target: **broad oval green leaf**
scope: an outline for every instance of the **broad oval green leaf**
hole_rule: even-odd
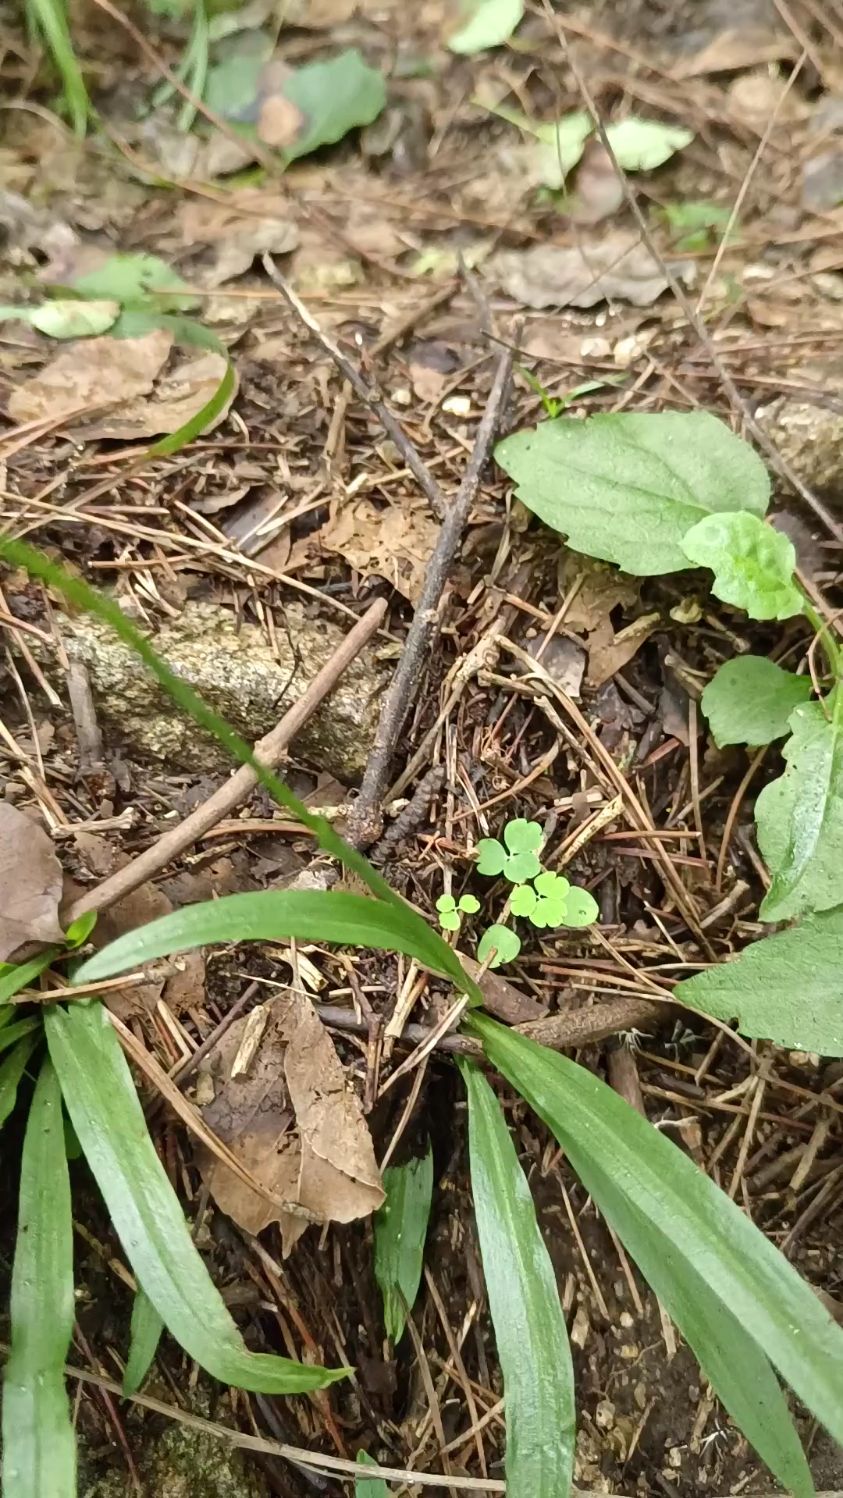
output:
[[[566,416],[508,436],[496,447],[495,458],[516,484],[517,497],[545,523],[566,536],[572,549],[616,564],[635,575],[657,575],[688,568],[690,562],[680,543],[690,528],[711,512],[746,510],[763,517],[770,498],[769,476],[757,455],[720,420],[706,412],[597,414],[583,421]]]
[[[388,1168],[383,1175],[384,1203],[374,1217],[374,1274],[382,1295],[386,1335],[394,1345],[403,1335],[408,1312],[413,1309],[423,1270],[424,1248],[431,1206],[433,1182],[433,1153],[429,1147],[427,1153],[402,1165]]]
[[[694,132],[685,127],[632,116],[607,126],[606,132],[619,165],[624,171],[633,172],[653,170],[664,164],[675,154],[689,145],[694,138]]]
[[[750,1037],[769,1040],[783,1047],[830,1056],[843,1056],[843,997],[841,993],[841,954],[843,950],[843,906],[807,917],[795,927],[752,943],[739,955],[675,986],[672,997],[727,1023],[737,1020],[739,1032]]]
[[[810,698],[812,691],[811,678],[788,672],[766,657],[744,655],[725,661],[703,691],[701,704],[718,748],[735,744],[764,745],[789,733],[789,720],[794,710]]]
[[[574,1377],[568,1336],[551,1259],[539,1230],[532,1196],[497,1098],[482,1072],[469,1062],[460,1065],[468,1096],[471,1185],[484,1274],[504,1386],[507,1442],[505,1464],[508,1498],[560,1498],[570,1492],[575,1438]]]
[[[483,933],[478,944],[477,955],[480,962],[486,964],[491,969],[495,969],[515,959],[521,950],[521,940],[515,931],[501,924],[493,924]]]
[[[475,1014],[467,1025],[481,1040],[487,1056],[544,1120],[562,1146],[588,1171],[593,1163],[610,1177],[614,1190],[646,1217],[680,1276],[686,1264],[751,1335],[752,1339],[806,1405],[838,1442],[843,1442],[843,1331],[835,1324],[808,1284],[737,1206],[676,1147],[595,1076],[573,1062],[499,1025],[483,1014]],[[601,1205],[595,1176],[595,1200]],[[611,1223],[611,1203],[604,1212]]]
[[[469,55],[502,45],[510,39],[523,17],[524,11],[524,0],[468,0],[463,6],[463,21],[458,30],[451,34],[448,43],[449,50],[460,55]]]
[[[301,112],[302,125],[294,143],[286,147],[283,153],[287,161],[296,160],[324,146],[338,142],[352,129],[372,123],[382,111],[386,102],[386,85],[381,73],[367,65],[357,49],[348,49],[325,61],[314,62],[297,69],[285,80],[282,90],[284,99]]]
[[[182,1210],[151,1140],[125,1057],[102,1004],[82,1001],[66,1009],[52,1005],[44,1020],[49,1048],[70,1118],[89,1166],[103,1196],[113,1224],[139,1283],[175,1339],[207,1372],[224,1383],[259,1392],[286,1394],[321,1388],[347,1375],[347,1370],[304,1365],[286,1358],[248,1351],[193,1242]]]
[[[834,694],[830,719],[819,702],[799,706],[791,716],[792,735],[782,751],[787,766],[783,775],[763,788],[756,801],[755,813],[760,850],[774,878],[759,911],[763,921],[778,921],[832,908],[843,903],[843,690],[839,687]]]
[[[64,1368],[74,1323],[73,1250],[70,1186],[63,1133],[61,1091],[50,1059],[44,1059],[28,1117],[21,1164],[18,1226],[11,1286],[11,1347],[3,1382],[3,1498],[76,1498],[76,1448],[65,1383]]]
[[[142,1288],[138,1288],[133,1300],[130,1328],[130,1345],[122,1382],[122,1390],[125,1397],[134,1394],[141,1386],[155,1358],[164,1325],[162,1318]]]
[[[332,891],[271,890],[225,896],[219,899],[186,906],[114,940],[80,965],[73,975],[76,987],[114,975],[176,952],[222,942],[265,941],[293,938],[402,952],[441,973],[441,949],[445,944],[433,929],[425,925],[420,933],[401,908],[366,896]]]
[[[729,604],[745,610],[754,620],[786,619],[803,612],[804,598],[793,580],[796,563],[795,547],[789,537],[767,525],[756,515],[739,511],[708,516],[692,527],[682,539],[682,549],[691,562],[710,568],[715,574],[712,590],[716,597]]]
[[[779,1382],[767,1358],[751,1338],[751,1330],[736,1320],[729,1308],[687,1262],[677,1262],[660,1234],[624,1193],[615,1189],[610,1171],[602,1169],[594,1157],[569,1147],[567,1153],[571,1165],[614,1228],[649,1283],[691,1347],[703,1371],[727,1411],[786,1490],[798,1498],[809,1498],[815,1491],[810,1471]]]

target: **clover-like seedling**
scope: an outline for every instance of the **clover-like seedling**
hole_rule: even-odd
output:
[[[490,969],[495,969],[517,957],[521,949],[521,940],[511,928],[498,924],[494,924],[485,931],[478,944],[477,953],[478,959]]]
[[[531,883],[519,886],[512,894],[510,905],[513,914],[528,919],[537,929],[562,926],[576,928],[591,924],[598,916],[598,906],[592,895],[582,888],[571,886],[567,879],[550,871],[543,871]]]
[[[483,838],[477,844],[477,872],[492,877],[502,874],[511,884],[521,885],[541,874],[541,864],[537,851],[541,845],[543,834],[540,823],[518,818],[508,822],[503,831],[503,843],[495,839]]]
[[[436,902],[436,909],[439,915],[439,922],[441,929],[449,931],[458,931],[460,927],[462,914],[476,914],[480,908],[480,902],[476,897],[470,894],[463,894],[458,901],[451,894],[443,894]]]

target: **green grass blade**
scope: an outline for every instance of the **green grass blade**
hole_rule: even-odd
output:
[[[24,962],[12,965],[0,975],[0,1005],[8,1003],[11,998],[34,981],[55,959],[62,949],[56,945]]]
[[[0,1053],[15,1045],[24,1037],[40,1029],[40,1020],[36,1017],[19,1020],[0,1029]]]
[[[485,1076],[471,1063],[460,1064],[468,1095],[471,1184],[484,1273],[504,1385],[507,1440],[505,1469],[508,1498],[563,1498],[571,1489],[575,1434],[574,1378],[568,1338],[553,1268],[536,1219],[534,1203],[499,1103]]]
[[[13,1110],[16,1102],[17,1090],[30,1058],[38,1043],[39,1036],[35,1033],[31,1033],[17,1042],[16,1046],[0,1063],[0,1129]]]
[[[385,1480],[377,1476],[369,1477],[361,1476],[355,1480],[355,1491],[354,1498],[390,1498],[389,1491]],[[369,1467],[376,1467],[377,1465],[367,1453],[361,1450],[357,1452],[356,1461],[364,1470]]]
[[[424,1248],[431,1206],[433,1182],[433,1152],[428,1148],[427,1154],[402,1165],[388,1168],[383,1174],[384,1202],[374,1218],[374,1275],[382,1294],[385,1330],[389,1340],[396,1344],[403,1334],[407,1315],[414,1305],[423,1270]]]
[[[78,966],[72,978],[76,987],[117,974],[172,953],[221,942],[263,941],[293,938],[401,952],[440,972],[440,941],[433,929],[406,919],[405,909],[365,896],[328,891],[270,890],[232,895],[184,907],[116,939]]]
[[[482,1003],[482,991],[463,969],[454,952],[402,898],[358,851],[339,836],[327,819],[311,813],[278,776],[261,764],[245,741],[158,657],[143,635],[131,623],[116,604],[25,543],[0,536],[0,557],[48,583],[71,604],[103,620],[133,649],[177,705],[227,749],[234,759],[251,767],[263,788],[312,832],[321,848],[358,876],[374,895],[404,912],[409,926],[415,927],[421,941],[435,937],[438,955],[436,966],[477,1004]]]
[[[611,1174],[571,1145],[566,1150],[568,1160],[615,1229],[623,1243],[687,1341],[714,1390],[732,1418],[787,1492],[798,1498],[809,1498],[815,1492],[811,1474],[779,1382],[768,1360],[744,1327],[688,1263],[678,1263],[660,1234],[623,1194],[614,1189]]]
[[[471,1030],[481,1038],[487,1056],[540,1115],[566,1150],[610,1173],[613,1189],[645,1217],[661,1241],[661,1253],[672,1257],[677,1275],[688,1265],[741,1326],[751,1329],[753,1340],[814,1415],[843,1444],[843,1334],[808,1285],[738,1207],[680,1151],[605,1084],[577,1064],[534,1043],[482,1015],[472,1016]]]
[[[140,1287],[134,1296],[130,1328],[130,1345],[122,1383],[123,1394],[127,1396],[134,1394],[141,1386],[154,1360],[164,1325],[160,1314]]]
[[[74,131],[80,138],[86,134],[88,118],[91,111],[88,93],[73,47],[64,0],[26,0],[26,7],[36,31],[43,36],[62,81],[63,93]]]
[[[5,1371],[3,1394],[3,1498],[76,1498],[75,1440],[64,1378],[64,1366],[73,1328],[74,1312],[71,1199],[63,1131],[61,1093],[53,1065],[45,1058],[37,1082],[28,1119],[21,1164],[19,1215],[11,1291],[11,1348]]]
[[[249,1352],[197,1252],[178,1201],[152,1143],[128,1067],[115,1034],[100,1003],[79,1003],[67,1010],[53,1005],[45,1017],[47,1040],[70,1118],[134,1273],[172,1335],[193,1359],[220,1381],[252,1391],[284,1394],[320,1388],[346,1375],[346,1370],[307,1366],[285,1358]]]

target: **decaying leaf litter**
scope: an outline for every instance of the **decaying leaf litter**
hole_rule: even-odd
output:
[[[439,527],[396,445],[260,270],[266,252],[365,380],[375,381],[447,500],[458,486],[502,341],[518,343],[506,430],[529,428],[554,401],[590,414],[705,409],[745,427],[726,380],[818,505],[775,480],[774,519],[796,544],[802,576],[833,610],[840,528],[839,300],[840,20],[806,2],[790,7],[699,5],[685,13],[594,5],[566,17],[496,5],[465,12],[325,4],[284,22],[245,12],[218,25],[204,100],[223,127],[184,132],[176,98],[149,113],[141,106],[182,53],[178,25],[142,30],[153,53],[101,9],[82,15],[73,42],[90,69],[105,133],[75,142],[49,114],[10,110],[3,153],[4,524],[81,567],[153,635],[210,605],[284,664],[277,717],[304,688],[319,630],[347,627],[375,595],[390,599],[390,618],[359,665],[376,695],[390,677]],[[488,897],[471,850],[516,815],[540,821],[553,868],[592,890],[600,905],[599,934],[535,931],[503,974],[523,996],[522,1018],[552,1026],[731,1193],[839,1312],[839,1063],[756,1043],[746,1052],[705,1022],[653,1004],[679,979],[761,935],[752,801],[782,770],[776,746],[754,754],[709,737],[698,701],[716,665],[749,649],[794,667],[806,640],[798,623],[751,625],[685,573],[642,581],[563,549],[488,470],[447,585],[440,633],[391,772],[382,865],[390,881],[431,914],[442,895]],[[504,1422],[465,1172],[465,1116],[447,1052],[438,1048],[391,1082],[413,1043],[445,1017],[450,996],[406,962],[278,945],[165,964],[159,988],[118,989],[136,1036],[259,1183],[276,1179],[268,1150],[312,1148],[296,1098],[279,1016],[331,1005],[330,1053],[346,1071],[328,1154],[362,1198],[350,1224],[321,1231],[285,1193],[307,1230],[289,1256],[259,1217],[218,1194],[221,1159],[206,1160],[169,1106],[156,1104],[160,1144],[224,1292],[255,1345],[358,1369],[358,1383],[312,1400],[221,1399],[217,1417],[302,1447],[461,1477],[499,1477]],[[692,1359],[530,1114],[510,1114],[559,1281],[578,1368],[577,1483],[620,1492],[764,1485],[747,1447],[713,1402]],[[91,839],[130,859],[209,796],[221,769],[133,742],[117,686],[88,669],[89,700],[69,711],[59,601],[14,572],[4,577],[6,814],[35,816],[77,890],[110,877]],[[306,840],[258,795],[142,888],[171,904],[321,877]],[[371,1257],[378,1164],[423,1155],[432,1138],[436,1187],[414,1337],[386,1346]],[[130,1307],[95,1203],[75,1248],[88,1276],[75,1359],[95,1371],[115,1372]],[[90,1447],[113,1443],[119,1482],[153,1483],[139,1414],[86,1395],[79,1422]],[[350,773],[311,741],[292,766],[308,804],[347,818],[373,729],[363,724]],[[58,871],[32,835],[4,874],[25,894],[25,940],[54,939]],[[210,628],[194,649],[195,682],[240,700],[242,730],[254,740],[272,724],[249,720],[255,683],[247,659],[233,681]],[[576,81],[593,93],[659,252],[643,242]],[[236,386],[172,456],[147,458],[145,445],[196,420],[219,387],[230,355]],[[237,1133],[219,1122],[233,1088],[254,1089],[268,1067],[279,1085]],[[46,65],[34,81],[23,41],[4,63],[14,91],[54,104]],[[164,1343],[154,1392],[179,1405],[184,1384],[179,1351]],[[268,1491],[312,1491],[299,1469],[274,1462],[259,1476]],[[811,1449],[818,1486],[840,1486],[833,1451],[820,1435]],[[605,753],[635,792],[646,818],[625,821]],[[597,1047],[588,1011],[625,1003],[614,1035]],[[702,342],[668,288],[672,278],[699,309],[708,337]],[[558,692],[580,705],[590,732],[571,735]],[[458,939],[468,955],[482,928],[469,910]],[[759,1004],[772,979],[760,970],[750,995]],[[230,176],[253,162],[258,183]],[[818,946],[835,935],[818,915]]]

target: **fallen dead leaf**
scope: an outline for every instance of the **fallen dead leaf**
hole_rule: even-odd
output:
[[[13,419],[22,423],[47,417],[56,418],[119,404],[148,394],[172,347],[172,332],[155,328],[137,338],[118,339],[103,337],[82,340],[65,345],[43,368],[15,390],[8,400],[8,412]]]
[[[588,639],[588,661],[587,680],[595,687],[601,686],[629,663],[658,626],[661,617],[657,612],[642,616],[616,633],[609,617],[604,618]]]
[[[325,550],[342,555],[347,562],[366,576],[375,575],[385,577],[409,602],[416,602],[420,594],[426,569],[439,533],[439,527],[423,503],[405,502],[384,507],[365,497],[350,500],[333,501],[329,521],[315,537]]]
[[[590,307],[603,300],[619,299],[637,306],[651,305],[668,287],[667,279],[647,248],[633,236],[623,231],[617,231],[567,247],[552,245],[536,245],[526,250],[501,252],[489,262],[492,273],[501,289],[525,306],[539,308],[554,306]],[[694,267],[690,261],[670,261],[669,267],[675,277],[687,285],[693,279]]]
[[[124,1021],[151,1014],[162,998],[176,1017],[202,1003],[205,996],[205,960],[201,951],[191,951],[180,955],[175,961],[176,971],[159,977],[153,972],[148,983],[108,991],[105,1000],[108,1008]],[[94,947],[98,949],[119,937],[171,912],[175,908],[167,895],[154,884],[147,882],[125,896],[100,914],[90,939]],[[88,870],[100,880],[127,865],[131,858],[98,834],[79,830],[75,835],[75,843]],[[69,902],[66,890],[65,903]]]
[[[559,569],[559,594],[562,599],[576,586],[576,590],[564,617],[564,626],[574,631],[592,632],[597,629],[616,607],[629,608],[636,604],[641,584],[621,573],[617,569],[566,550],[563,554]]]
[[[193,418],[212,397],[225,373],[228,364],[222,354],[212,351],[190,354],[156,384],[151,400],[138,398],[122,403],[116,412],[79,429],[79,435],[88,438],[145,438],[173,432]],[[205,434],[214,429],[226,416],[236,392],[236,385],[224,407],[204,429]]]
[[[291,201],[276,190],[248,190],[234,193],[223,202],[200,199],[187,199],[182,203],[178,217],[182,245],[186,247],[208,246],[213,252],[212,263],[201,270],[201,282],[210,289],[248,271],[257,256],[264,253],[285,254],[296,248],[300,237],[298,227],[291,217]]]
[[[8,802],[0,801],[0,961],[7,961],[17,949],[28,942],[51,942],[64,940],[58,916],[63,880],[62,870],[48,833],[38,822]]]
[[[677,63],[672,70],[672,77],[678,81],[716,73],[736,71],[766,63],[785,60],[794,60],[798,54],[798,48],[793,35],[786,31],[774,32],[762,27],[726,29],[694,55]]]
[[[288,1204],[284,1210],[253,1191],[216,1158],[206,1153],[199,1162],[204,1178],[219,1207],[247,1231],[256,1234],[275,1220],[279,1222],[285,1256],[311,1222],[348,1222],[371,1214],[385,1199],[371,1139],[358,1099],[347,1085],[344,1072],[329,1035],[304,994],[291,992],[262,1007],[256,1020],[250,1015],[234,1024],[211,1053],[208,1069],[216,1094],[203,1110],[204,1118],[261,1185]]]
[[[763,129],[774,114],[779,124],[791,123],[807,117],[810,112],[810,105],[793,89],[788,90],[786,80],[780,77],[773,77],[765,70],[741,75],[734,80],[728,90],[729,107],[731,112],[759,129]]]
[[[624,200],[623,182],[602,142],[594,136],[586,142],[581,160],[576,172],[570,215],[574,222],[586,225],[596,224],[617,212]]]
[[[449,376],[440,370],[423,363],[411,362],[408,367],[408,371],[413,391],[418,400],[424,404],[432,404],[438,401],[448,382]]]

